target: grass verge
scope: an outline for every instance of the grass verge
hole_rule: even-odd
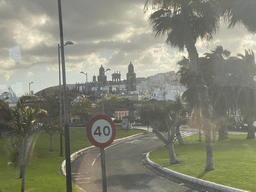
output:
[[[38,135],[35,147],[33,152],[30,156],[28,166],[26,166],[25,183],[25,192],[61,192],[66,191],[66,184],[65,177],[61,174],[60,167],[62,162],[65,158],[65,154],[64,157],[60,157],[60,137],[57,133],[53,137],[53,145],[54,151],[50,153],[50,139],[49,135],[45,133],[42,133]],[[9,147],[3,139],[0,139],[0,192],[15,192],[20,191],[21,185],[21,179],[19,179],[19,169],[15,169],[13,165],[8,166],[8,162],[10,158],[11,147]],[[86,142],[86,134],[85,130],[78,130],[74,131],[70,131],[70,148],[71,154],[78,150],[92,145],[88,140]],[[116,128],[117,130],[115,139],[125,137],[139,133],[144,131],[138,130],[130,130],[127,132],[123,130],[118,126]],[[73,187],[73,191],[78,192],[79,190]],[[62,153],[65,153],[65,149],[64,148]],[[63,147],[64,145],[64,137],[63,139]]]
[[[173,165],[169,165],[169,161],[168,152],[165,147],[160,148],[157,150],[150,153],[150,159],[160,165],[169,169],[188,175],[205,180],[228,186],[245,190],[256,192],[255,176],[256,170],[256,140],[246,140],[246,135],[229,135],[229,140],[219,141],[213,144],[213,158],[215,170],[208,172],[204,171],[206,160],[206,155],[205,142],[198,142],[198,135],[194,135],[189,137],[184,138],[185,145],[182,146],[178,145],[178,142],[175,143],[175,149],[176,155],[180,163]]]

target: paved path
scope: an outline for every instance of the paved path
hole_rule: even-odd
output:
[[[152,170],[152,166],[148,166],[141,163],[145,157],[145,154],[149,151],[156,149],[163,145],[159,139],[151,133],[138,138],[127,140],[121,143],[113,145],[106,149],[107,182],[108,187],[108,191],[132,191],[130,192],[140,191],[144,192],[149,191],[168,191],[187,192],[206,191],[211,192],[215,190],[211,189],[180,179],[176,177],[165,176],[161,173],[157,173],[156,169]],[[72,164],[73,183],[80,187],[82,191],[92,192],[95,191],[102,191],[100,153],[97,148],[77,158]],[[199,131],[195,129],[187,129],[181,128],[181,133],[183,136],[188,136],[192,134],[195,134]],[[152,133],[152,128],[142,127],[135,127]],[[245,132],[229,132],[229,134],[248,134]]]
[[[189,184],[184,181],[173,178],[167,179],[159,174],[143,165],[142,162],[144,159],[147,152],[158,148],[163,145],[156,136],[152,134],[144,134],[143,136],[133,139],[127,140],[121,143],[112,146],[106,149],[106,159],[107,179],[108,191],[119,192],[127,192],[125,191],[134,192],[138,191],[141,192],[171,192],[169,191],[178,192],[192,192],[201,191],[203,187]],[[77,158],[72,164],[73,183],[80,187],[83,191],[92,192],[102,191],[101,176],[101,161],[99,149],[95,149]],[[210,192],[212,190],[206,189]],[[186,183],[186,186],[182,185]]]

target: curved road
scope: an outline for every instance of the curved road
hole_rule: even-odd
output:
[[[145,157],[145,153],[164,145],[157,137],[152,134],[145,134],[145,135],[122,142],[121,143],[112,145],[105,149],[107,181],[107,189],[111,192],[127,192],[125,191],[134,192],[171,192],[169,191],[178,192],[192,192],[201,191],[201,187],[196,186],[188,187],[182,184],[185,181],[176,180],[176,182],[165,178],[152,170],[143,165],[142,161]],[[97,192],[102,191],[101,174],[101,163],[100,150],[97,148],[82,155],[72,162],[72,171],[73,183],[82,189],[87,192]]]

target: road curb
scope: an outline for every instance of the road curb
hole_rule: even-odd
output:
[[[93,149],[97,147],[93,146],[89,146],[91,147],[87,147],[75,152],[70,155],[71,164],[76,158],[77,158],[81,155],[87,152],[88,151]],[[146,133],[140,133],[126,137],[114,140],[112,144],[110,146],[114,144],[116,144],[128,139],[133,138],[135,138],[143,135]],[[66,175],[66,160],[64,160],[61,165],[61,172],[65,177]]]
[[[230,187],[218,184],[200,179],[190,176],[174,171],[171,170],[163,167],[155,163],[149,159],[149,155],[150,153],[149,151],[146,155],[145,159],[148,164],[156,169],[161,172],[163,172],[169,175],[169,176],[173,176],[187,181],[190,182],[197,184],[213,189],[218,190],[222,192],[250,192],[248,191],[247,191]]]

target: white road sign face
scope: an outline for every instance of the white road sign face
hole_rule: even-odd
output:
[[[98,115],[94,117],[93,117],[87,125],[87,136],[91,143],[97,147],[104,148],[108,146],[112,143],[115,138],[116,130],[114,122],[111,119],[111,118],[105,115]]]
[[[93,139],[99,143],[105,143],[110,140],[110,139],[112,136],[112,128],[110,124],[107,120],[103,119],[98,119],[100,120],[95,121],[93,125],[92,124],[91,132]]]

